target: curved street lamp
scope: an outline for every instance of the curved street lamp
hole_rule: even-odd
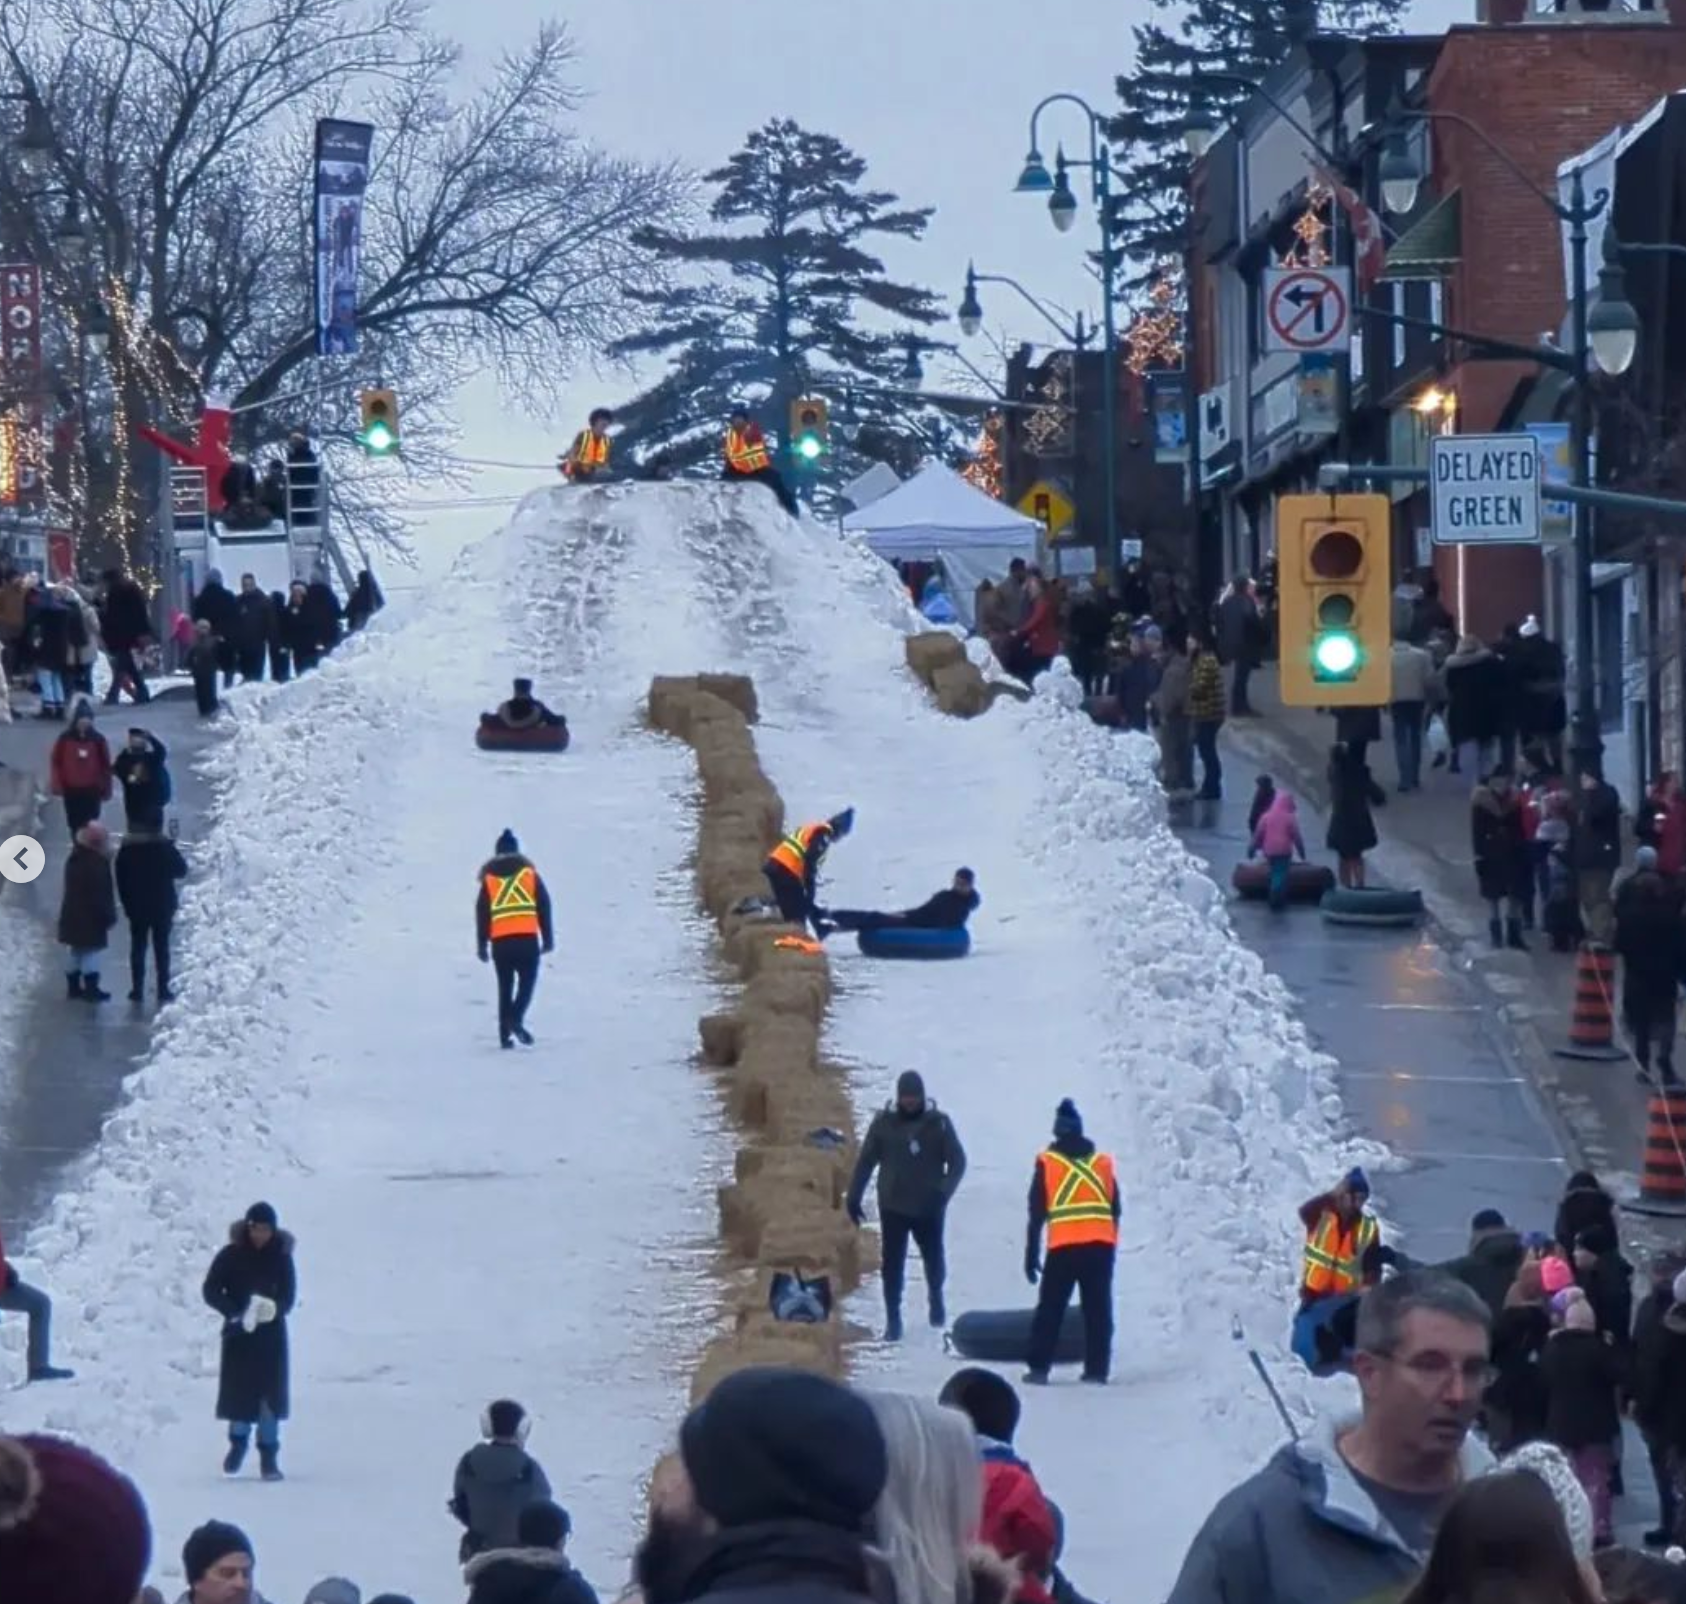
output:
[[[1054,188],[1054,182],[1038,149],[1033,144],[1027,154],[1023,168],[1014,188],[1016,193],[1045,193]]]
[[[1603,259],[1598,275],[1598,299],[1587,315],[1587,335],[1593,359],[1605,373],[1618,376],[1626,372],[1634,360],[1641,328],[1637,312],[1627,297],[1621,257],[1621,245],[1612,227],[1606,227],[1602,249]]]
[[[55,143],[50,119],[46,110],[37,100],[30,99],[26,105],[22,130],[13,143],[19,165],[25,176],[33,180],[43,179],[52,169],[55,152]]]
[[[983,321],[983,311],[977,293],[977,276],[973,264],[968,264],[965,288],[957,310],[957,317],[962,333],[969,337],[977,335],[981,329]]]
[[[1208,109],[1196,102],[1189,109],[1184,117],[1181,128],[1181,136],[1186,152],[1197,161],[1204,156],[1216,138],[1218,130],[1216,121]]]
[[[1056,172],[1048,203],[1048,209],[1054,225],[1059,232],[1066,233],[1072,229],[1077,216],[1078,204],[1070,183],[1068,165],[1062,151],[1057,157]]]
[[[103,357],[109,349],[111,333],[111,320],[103,302],[97,294],[91,297],[82,321],[81,335],[91,354],[97,357]]]
[[[65,259],[73,264],[80,263],[86,255],[89,242],[88,233],[82,221],[78,204],[75,195],[66,198],[60,219],[54,228],[53,235],[56,247]]]

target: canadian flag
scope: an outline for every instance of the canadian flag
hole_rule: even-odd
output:
[[[1349,219],[1353,234],[1355,287],[1360,294],[1366,293],[1378,280],[1386,264],[1387,250],[1380,218],[1357,194],[1326,168],[1319,166],[1314,171],[1320,182],[1329,189]]]

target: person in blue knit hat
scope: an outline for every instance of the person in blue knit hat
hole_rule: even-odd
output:
[[[1305,1233],[1300,1305],[1294,1328],[1293,1348],[1317,1375],[1341,1364],[1351,1349],[1358,1296],[1380,1279],[1383,1267],[1394,1260],[1393,1252],[1381,1243],[1379,1223],[1368,1208],[1371,1186],[1363,1169],[1355,1166],[1328,1192],[1309,1199],[1298,1211]]]

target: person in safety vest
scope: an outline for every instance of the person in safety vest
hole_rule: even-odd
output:
[[[605,431],[615,416],[609,409],[597,408],[589,414],[588,427],[578,433],[566,454],[559,459],[559,470],[566,479],[575,483],[608,477],[611,443]]]
[[[785,511],[795,518],[800,513],[797,501],[774,464],[761,427],[751,420],[745,408],[737,407],[731,412],[724,443],[722,478],[727,481],[753,480],[762,483],[774,492]]]
[[[479,959],[494,963],[498,990],[498,1030],[500,1045],[508,1050],[516,1040],[530,1047],[534,1039],[524,1024],[539,974],[540,954],[554,951],[551,903],[545,884],[532,863],[520,852],[518,839],[506,828],[497,839],[494,856],[482,866],[476,916]]]
[[[1314,1197],[1300,1207],[1300,1219],[1306,1230],[1301,1293],[1301,1309],[1322,1299],[1358,1292],[1376,1283],[1391,1254],[1381,1243],[1378,1223],[1366,1207],[1371,1188],[1363,1170],[1355,1167],[1328,1193]]]
[[[1029,1191],[1029,1215],[1024,1268],[1030,1284],[1042,1283],[1031,1330],[1025,1382],[1047,1385],[1064,1316],[1074,1288],[1080,1294],[1085,1331],[1084,1381],[1102,1385],[1108,1380],[1113,1331],[1112,1290],[1121,1204],[1112,1160],[1083,1135],[1082,1120],[1071,1098],[1059,1103],[1053,1125],[1054,1142],[1038,1156]],[[1038,1255],[1044,1226],[1048,1242],[1045,1265]]]
[[[803,825],[783,835],[764,863],[764,873],[782,918],[790,923],[805,926],[811,923],[816,935],[823,939],[833,929],[824,910],[817,907],[814,900],[818,868],[832,843],[850,833],[855,812],[850,807],[824,822]]]

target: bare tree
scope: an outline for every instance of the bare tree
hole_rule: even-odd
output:
[[[0,70],[51,125],[54,188],[81,206],[92,236],[88,270],[67,259],[54,228],[58,197],[29,193],[15,166],[0,165],[0,222],[26,238],[69,325],[86,318],[96,288],[114,309],[110,361],[114,479],[92,511],[136,556],[144,500],[133,493],[131,424],[142,417],[184,424],[209,389],[232,396],[249,449],[279,438],[304,409],[286,410],[289,392],[321,391],[313,405],[341,488],[374,543],[390,541],[401,531],[387,473],[433,478],[451,469],[449,402],[466,376],[491,368],[523,404],[552,401],[578,364],[633,329],[627,296],[663,286],[663,264],[630,242],[635,229],[681,216],[689,183],[676,169],[621,160],[587,145],[573,129],[575,52],[565,29],[549,24],[466,99],[453,92],[458,49],[428,32],[422,0],[8,0],[0,9]],[[316,356],[311,235],[313,128],[321,115],[349,116],[376,125],[374,156],[364,211],[358,356]],[[354,390],[376,380],[401,392],[403,467],[381,466],[381,483],[356,492],[352,482],[371,471],[348,442]]]

